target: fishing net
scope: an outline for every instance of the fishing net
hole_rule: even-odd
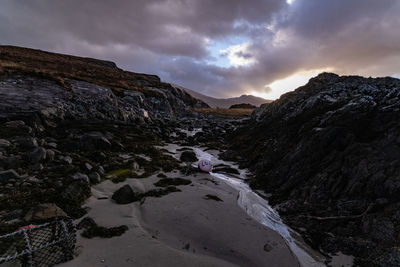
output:
[[[7,266],[16,266],[43,267],[52,266],[59,263],[67,261],[72,259],[76,241],[76,229],[72,219],[66,217],[56,219],[51,222],[35,226],[31,225],[12,233],[0,236],[0,267]]]

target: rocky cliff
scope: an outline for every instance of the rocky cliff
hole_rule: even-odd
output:
[[[340,76],[330,73],[324,73],[312,79],[304,86],[284,95],[278,100],[260,107],[253,113],[251,122],[230,136],[231,148],[236,152],[235,159],[241,160],[243,165],[250,168],[254,174],[251,183],[253,187],[263,189],[270,194],[269,201],[274,205],[289,224],[303,234],[308,242],[324,253],[341,251],[357,257],[356,263],[365,266],[398,266],[400,262],[400,202],[400,80],[392,78],[366,78],[355,76]]]
[[[117,183],[128,177],[140,178],[149,176],[159,170],[169,171],[179,167],[175,159],[162,153],[155,146],[160,144],[161,140],[170,138],[170,129],[177,124],[175,120],[191,114],[189,109],[208,106],[202,102],[192,97],[184,91],[169,84],[161,82],[157,76],[123,71],[111,62],[51,53],[18,47],[0,46],[0,234],[10,232],[27,223],[45,221],[58,214],[62,214],[77,218],[87,212],[80,206],[90,195],[90,186],[108,178]],[[42,211],[43,206],[52,208]]]
[[[8,119],[22,115],[33,114],[39,114],[44,121],[53,117],[67,119],[73,119],[108,120],[125,122],[142,121],[148,119],[171,119],[186,112],[190,108],[208,106],[202,102],[192,97],[183,90],[163,82],[155,75],[139,74],[121,70],[112,62],[52,53],[31,49],[7,46],[0,46],[0,112],[0,119]]]

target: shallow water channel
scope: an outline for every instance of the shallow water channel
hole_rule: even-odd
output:
[[[199,159],[206,159],[211,161],[212,165],[224,164],[239,171],[239,175],[234,175],[212,172],[210,172],[210,175],[217,179],[222,180],[229,185],[238,191],[239,195],[237,203],[248,215],[260,223],[277,232],[285,241],[292,252],[297,258],[303,267],[326,266],[323,263],[323,257],[311,249],[303,242],[298,234],[283,223],[279,215],[268,203],[268,201],[252,190],[246,182],[247,170],[239,169],[234,163],[221,160],[218,156],[219,151],[213,150],[207,150],[201,147],[185,147],[174,144],[169,144],[163,147],[163,148],[169,151],[174,157],[179,158],[180,150],[183,148],[188,148],[193,150]]]

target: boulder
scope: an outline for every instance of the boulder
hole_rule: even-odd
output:
[[[80,142],[80,147],[81,149],[92,150],[107,150],[111,148],[111,144],[110,142],[102,133],[98,132],[91,132],[81,137]]]
[[[77,180],[68,185],[61,193],[61,198],[66,202],[68,202],[68,204],[78,205],[82,203],[89,197],[91,193],[90,185],[88,182],[80,181],[82,180]]]
[[[184,162],[194,162],[198,161],[198,159],[196,155],[193,151],[186,151],[182,152],[182,153],[180,157],[180,160]]]
[[[39,163],[37,163],[29,166],[29,170],[39,172],[37,171],[42,171],[44,167],[43,164]]]
[[[91,170],[93,169],[93,166],[90,164],[86,162],[84,165],[86,170],[90,171]]]
[[[0,183],[2,184],[6,184],[10,181],[8,180],[15,180],[20,178],[20,176],[15,170],[11,169],[3,171],[0,171]]]
[[[82,181],[88,183],[89,183],[89,179],[88,175],[84,174],[77,172],[79,173],[76,173],[73,175],[72,176],[73,179],[78,181]]]
[[[31,163],[39,163],[46,159],[47,152],[45,151],[47,150],[42,147],[37,147],[39,148],[34,149],[28,156]]]
[[[130,185],[124,185],[124,186],[120,188],[116,191],[114,193],[112,196],[112,198],[116,203],[121,204],[127,204],[141,199],[140,193],[134,192]]]
[[[28,150],[39,147],[38,146],[38,143],[36,138],[30,137],[22,137],[17,140],[20,148],[24,150]]]
[[[52,203],[43,203],[45,204],[40,204],[30,209],[26,215],[25,214],[24,220],[27,222],[39,220],[44,220],[52,218],[57,217],[67,216],[67,214],[60,208],[56,205]]]
[[[73,161],[71,157],[69,156],[60,156],[59,159],[62,163],[70,165],[70,163],[71,165]]]
[[[46,152],[46,157],[48,161],[53,161],[55,158],[56,151],[55,153],[55,151],[51,149],[47,149]]]
[[[3,147],[9,147],[11,144],[8,140],[4,139],[0,139],[0,148]]]
[[[16,128],[20,127],[25,126],[25,122],[20,120],[14,120],[16,121],[11,121],[4,123],[4,126],[11,128]]]
[[[91,183],[94,184],[96,184],[100,182],[101,181],[101,177],[100,177],[99,173],[95,172],[93,172],[88,175]]]

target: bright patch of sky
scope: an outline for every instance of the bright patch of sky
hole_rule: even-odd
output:
[[[221,67],[228,68],[234,66],[238,66],[249,65],[255,61],[251,58],[247,51],[248,47],[250,43],[249,39],[245,37],[236,36],[234,37],[227,38],[220,40],[208,40],[208,50],[211,56],[207,62],[208,64],[212,64]]]
[[[271,88],[266,92],[259,92],[255,91],[250,93],[250,94],[261,97],[267,99],[274,100],[279,98],[283,94],[294,90],[299,87],[304,85],[308,82],[310,78],[317,76],[320,72],[328,72],[332,71],[331,67],[326,69],[317,69],[305,71],[301,71],[294,74],[283,79],[277,80],[265,86],[265,88]]]
[[[252,56],[248,51],[248,47],[249,47],[251,43],[250,42],[246,42],[241,44],[235,45],[233,45],[221,51],[224,56],[225,54],[229,61],[230,65],[235,67],[242,66],[248,66],[254,63],[255,63],[255,59]]]

